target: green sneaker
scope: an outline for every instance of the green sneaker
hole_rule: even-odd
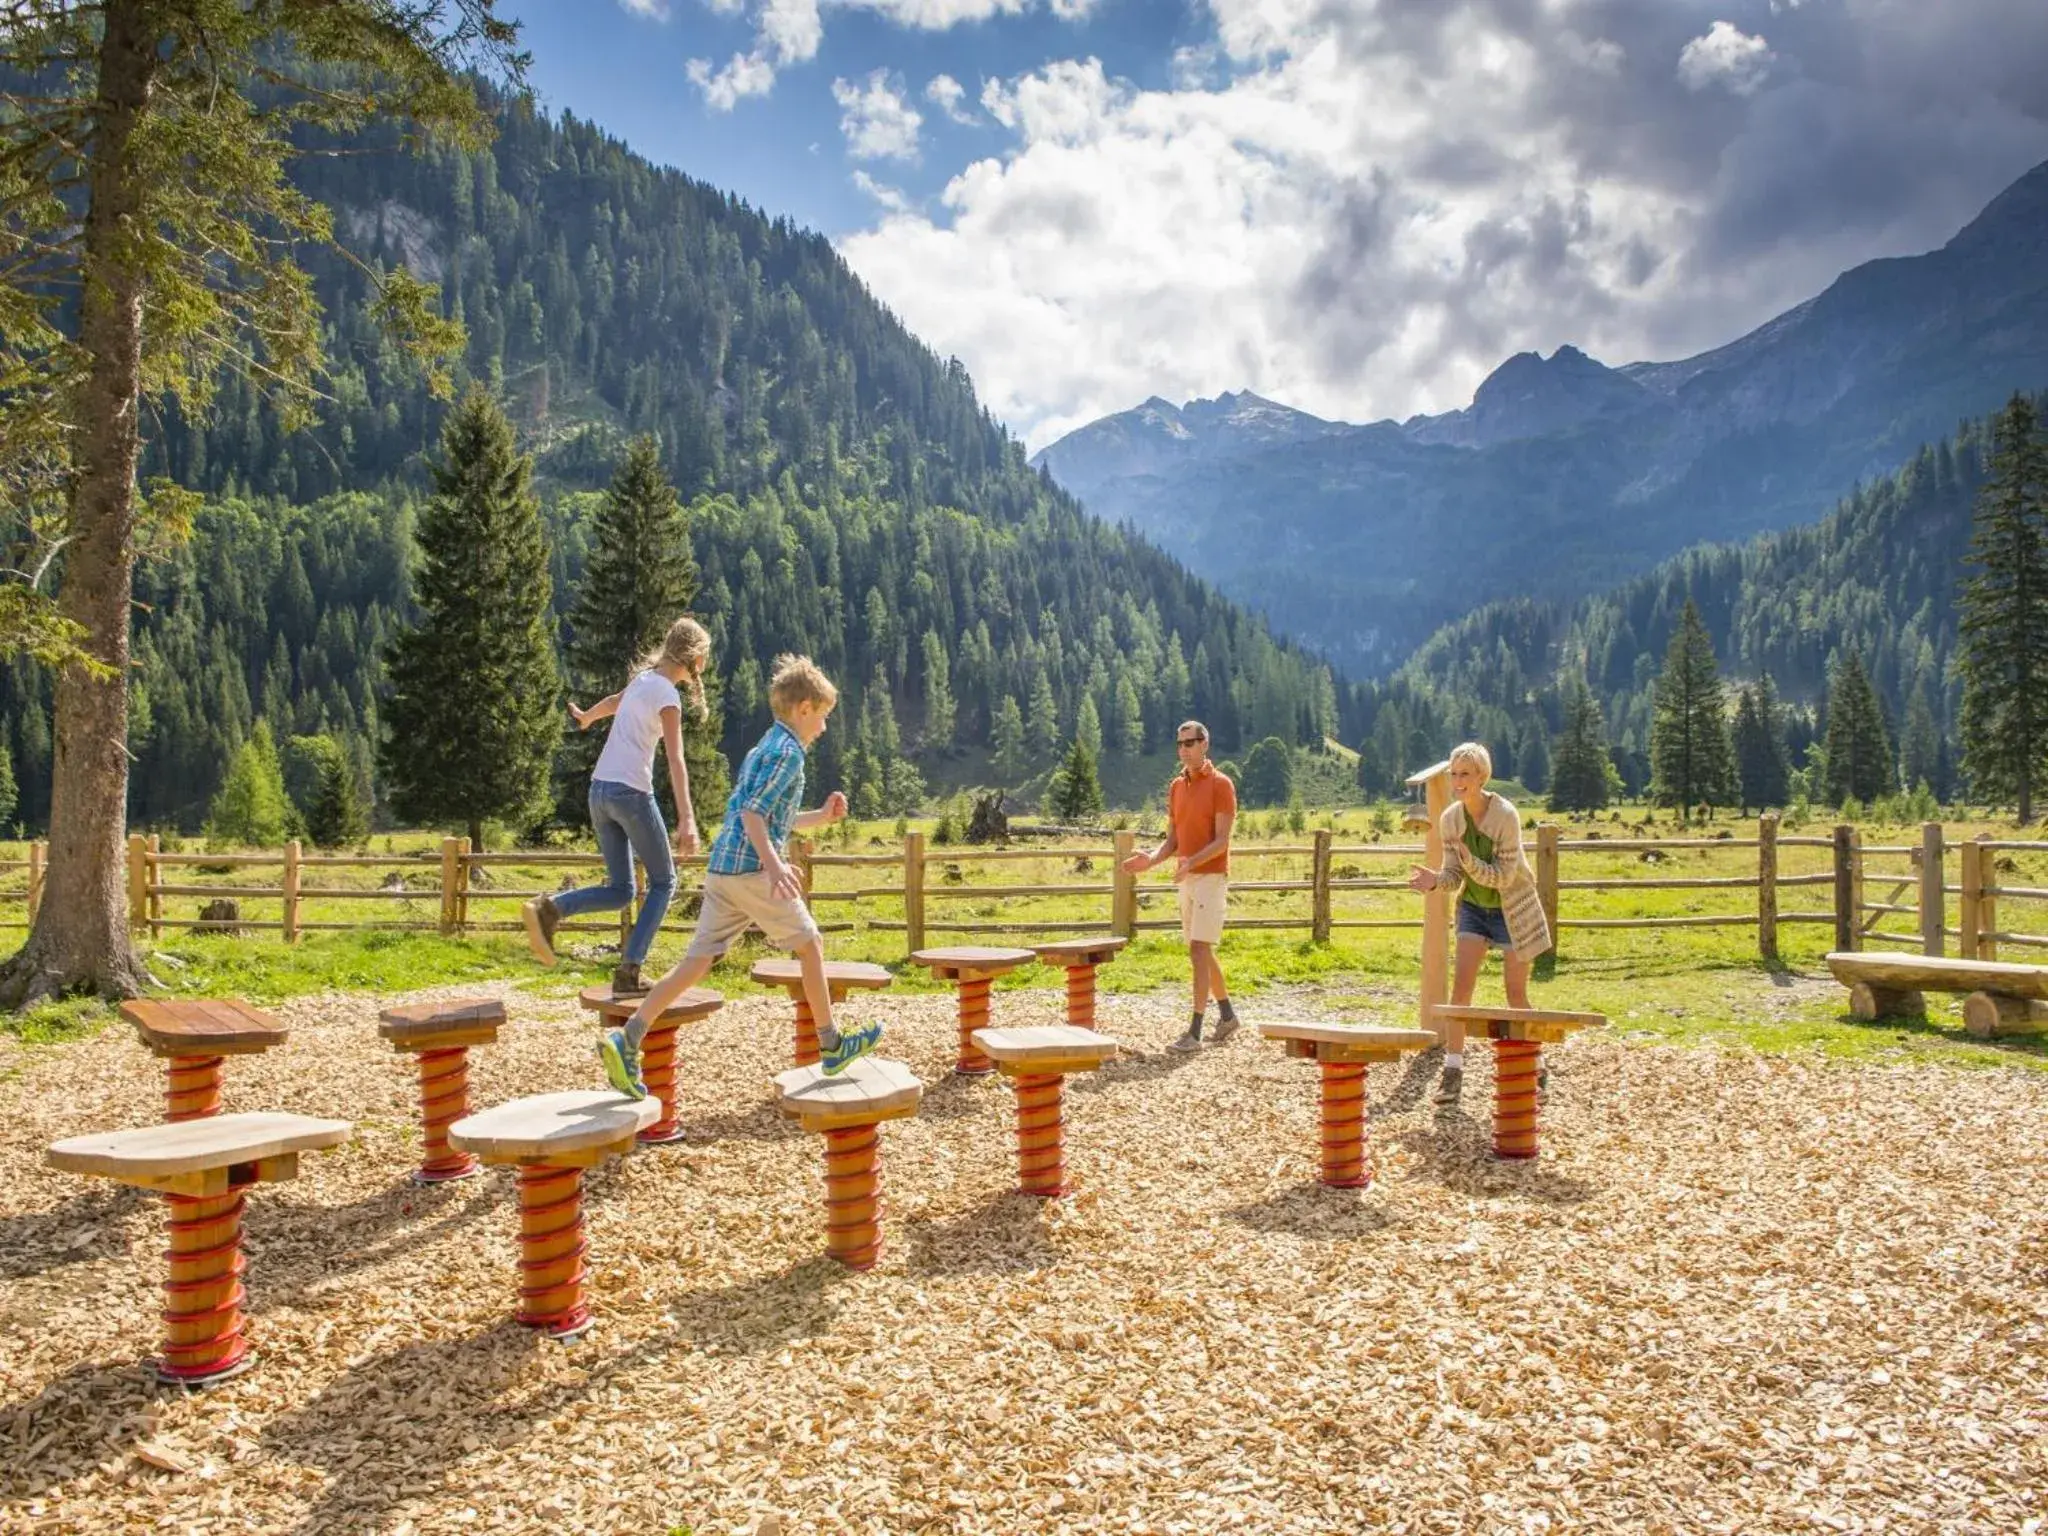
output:
[[[878,1021],[839,1031],[836,1044],[821,1053],[821,1063],[825,1076],[836,1076],[855,1060],[874,1051],[882,1036],[883,1027]]]
[[[622,1029],[607,1031],[599,1041],[599,1053],[609,1085],[623,1095],[638,1100],[648,1095],[640,1074],[638,1050],[629,1043]]]

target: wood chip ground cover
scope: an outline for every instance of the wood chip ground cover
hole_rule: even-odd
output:
[[[874,1273],[848,1275],[823,1257],[821,1145],[776,1114],[767,1085],[789,1049],[788,1004],[748,998],[686,1033],[681,1112],[691,1140],[607,1165],[588,1181],[595,1331],[565,1348],[510,1323],[515,1238],[510,1173],[426,1189],[404,1179],[419,1152],[410,1066],[375,1038],[377,998],[344,994],[286,1004],[288,1045],[226,1066],[228,1104],[354,1118],[357,1140],[252,1197],[247,1227],[255,1369],[198,1395],[156,1388],[147,1373],[161,1308],[160,1205],[151,1196],[41,1168],[50,1140],[159,1118],[163,1069],[122,1029],[18,1057],[0,1092],[0,1525],[12,1531],[565,1532],[1340,1532],[2037,1531],[2048,1501],[2048,1222],[2043,1216],[2048,1079],[2036,1073],[1842,1065],[1583,1037],[1556,1052],[1541,1162],[1505,1167],[1488,1156],[1489,1062],[1471,1053],[1463,1113],[1439,1120],[1427,1105],[1433,1063],[1372,1069],[1376,1187],[1356,1195],[1315,1186],[1315,1071],[1251,1036],[1188,1058],[1169,1054],[1179,996],[1107,997],[1102,1023],[1132,1054],[1068,1089],[1068,1164],[1082,1192],[1049,1207],[1015,1195],[1010,1088],[948,1077],[955,1035],[948,998],[889,999],[889,1050],[929,1083],[922,1114],[884,1130],[885,1255]],[[504,987],[513,1023],[471,1059],[476,1103],[595,1082],[591,1024],[568,1001]],[[1053,1022],[1056,991],[1000,994],[998,1023]],[[1314,992],[1260,996],[1264,1016],[1321,1012]]]

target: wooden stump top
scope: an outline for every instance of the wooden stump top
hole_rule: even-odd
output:
[[[903,1062],[868,1055],[857,1059],[837,1076],[827,1076],[820,1064],[793,1068],[775,1075],[779,1104],[784,1114],[797,1118],[806,1130],[817,1131],[914,1115],[923,1095],[923,1084]]]
[[[657,1019],[656,1023],[687,1022],[706,1017],[720,1009],[725,1001],[724,996],[711,988],[693,987],[674,998]],[[609,982],[582,989],[579,995],[580,1006],[597,1012],[608,1021],[618,1022],[630,1018],[644,998],[644,994],[615,998]]]
[[[2024,999],[2048,1000],[2048,967],[2011,962],[1993,962],[1887,952],[1831,952],[1824,958],[1835,978],[1847,986],[1862,982],[1890,991],[1918,991],[1985,992]]]
[[[417,1050],[494,1042],[507,1016],[503,1001],[491,998],[454,999],[394,1007],[380,1011],[379,1035],[401,1050]]]
[[[1598,1013],[1540,1009],[1522,1009],[1482,1004],[1437,1004],[1432,1009],[1432,1016],[1442,1020],[1460,1019],[1483,1027],[1492,1039],[1559,1044],[1577,1029],[1606,1026],[1607,1017]]]
[[[1350,1024],[1320,1021],[1270,1021],[1258,1025],[1259,1036],[1270,1040],[1345,1048],[1367,1049],[1395,1053],[1429,1048],[1437,1043],[1435,1036],[1428,1031],[1404,1027]]]
[[[875,963],[843,960],[824,961],[825,977],[834,997],[843,996],[847,990],[879,990],[891,986],[895,978],[885,967]],[[785,986],[794,993],[802,989],[802,964],[793,958],[777,957],[757,960],[749,974],[757,984]]]
[[[143,1043],[159,1056],[181,1056],[261,1053],[286,1039],[289,1030],[273,1016],[236,999],[177,999],[173,1000],[130,1000],[120,1004],[119,1015],[136,1028]]]
[[[1033,962],[1037,957],[1031,949],[974,946],[958,946],[923,949],[910,956],[914,962],[929,967],[937,978],[954,981],[999,976],[1021,965]]]
[[[637,1133],[655,1123],[664,1111],[661,1101],[651,1096],[636,1100],[611,1091],[577,1090],[532,1096],[510,1101],[456,1121],[447,1131],[450,1147],[471,1152],[490,1163],[590,1163],[607,1151],[628,1149]]]
[[[350,1138],[352,1123],[278,1112],[250,1112],[218,1115],[168,1124],[84,1135],[57,1142],[46,1149],[46,1163],[67,1172],[111,1177],[126,1182],[149,1184],[183,1175],[198,1174],[339,1145]]]
[[[1094,1070],[1116,1057],[1119,1047],[1117,1040],[1077,1026],[1056,1025],[1013,1028],[984,1028],[973,1031],[973,1043],[1007,1071],[1012,1068],[1031,1073],[1068,1073]]]
[[[1046,964],[1066,966],[1106,963],[1131,941],[1126,937],[1111,935],[1068,938],[1031,946],[1040,960]]]

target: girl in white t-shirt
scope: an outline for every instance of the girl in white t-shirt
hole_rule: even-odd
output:
[[[623,909],[634,897],[633,860],[636,856],[648,874],[646,895],[612,982],[615,996],[645,993],[641,969],[676,887],[668,832],[653,787],[653,761],[657,746],[664,751],[679,822],[675,837],[676,855],[693,857],[700,847],[681,739],[681,687],[689,689],[696,712],[703,712],[702,676],[710,655],[710,636],[696,620],[684,616],[671,625],[661,646],[644,658],[626,687],[584,711],[571,701],[569,711],[581,729],[608,717],[614,721],[592,776],[588,803],[591,823],[606,864],[606,883],[527,901],[523,911],[532,951],[545,965],[557,962],[552,940],[560,921],[586,912]]]

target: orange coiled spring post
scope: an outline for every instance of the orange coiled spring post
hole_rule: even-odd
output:
[[[648,1094],[661,1102],[661,1116],[656,1122],[638,1133],[635,1139],[642,1144],[660,1144],[680,1140],[683,1136],[675,1111],[675,1056],[677,1025],[672,1022],[665,1024],[657,1023],[649,1027],[642,1041],[642,1075]]]
[[[167,1119],[173,1123],[218,1115],[221,1111],[221,1097],[223,1081],[223,1056],[172,1056],[168,1063]]]
[[[1320,1062],[1321,1156],[1319,1182],[1331,1188],[1362,1188],[1370,1185],[1374,1174],[1366,1138],[1367,1094],[1367,1068],[1363,1063]]]
[[[800,1067],[816,1064],[821,1061],[821,1050],[816,1022],[807,995],[801,988],[794,993],[795,1023],[793,1065]]]
[[[245,1197],[238,1189],[218,1196],[198,1197],[166,1194],[169,1242],[165,1309],[166,1339],[156,1373],[161,1381],[198,1385],[230,1375],[243,1368],[249,1352],[241,1307],[246,1299],[241,1277],[246,1264],[241,1244]]]
[[[1021,1194],[1056,1199],[1069,1191],[1065,1176],[1063,1137],[1063,1075],[1018,1073],[1015,1078]]]
[[[421,1165],[412,1176],[417,1183],[437,1183],[470,1177],[480,1172],[480,1162],[471,1154],[450,1148],[447,1138],[448,1127],[469,1112],[467,1048],[458,1046],[417,1051],[423,1126],[423,1152]]]
[[[1495,1084],[1494,1153],[1500,1159],[1528,1159],[1538,1156],[1538,1079],[1542,1045],[1532,1041],[1497,1040],[1494,1044],[1496,1080]]]
[[[583,1299],[586,1250],[581,1211],[583,1189],[581,1168],[521,1163],[518,1170],[521,1291],[517,1322],[566,1340],[590,1328],[592,1317]]]
[[[1066,1022],[1071,1026],[1093,1029],[1095,1021],[1096,990],[1095,985],[1095,964],[1087,963],[1066,967]]]
[[[881,1208],[879,1163],[880,1125],[873,1122],[825,1130],[827,1246],[830,1255],[852,1270],[868,1270],[876,1264],[881,1246],[879,1223]]]
[[[973,1041],[973,1031],[986,1027],[990,1017],[991,977],[962,977],[958,982],[959,1044],[955,1072],[962,1075],[985,1075],[995,1070],[995,1064]]]

